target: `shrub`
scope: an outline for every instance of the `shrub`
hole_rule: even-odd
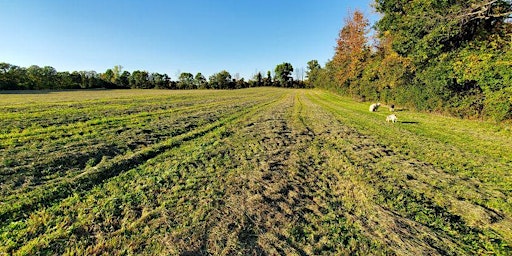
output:
[[[501,121],[512,118],[512,86],[498,91],[486,93],[486,98],[484,102],[484,111],[485,115],[497,121]]]

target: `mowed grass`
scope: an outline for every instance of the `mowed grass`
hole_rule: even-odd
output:
[[[37,254],[82,255],[106,254],[125,255],[455,255],[493,254],[509,256],[512,252],[512,132],[509,125],[458,119],[400,109],[396,113],[400,122],[393,124],[384,121],[389,112],[384,106],[374,113],[368,111],[368,103],[361,103],[320,90],[300,90],[268,88],[225,91],[111,90],[0,94],[0,254],[29,255]]]

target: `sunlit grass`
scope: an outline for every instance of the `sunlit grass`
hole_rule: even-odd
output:
[[[229,91],[101,90],[0,95],[1,122],[0,143],[1,203],[0,252],[16,254],[192,254],[197,255],[268,254],[329,255],[450,254],[487,254],[508,255],[511,251],[512,179],[512,134],[506,125],[472,120],[464,120],[406,110],[396,112],[400,122],[393,124],[384,121],[389,112],[384,106],[372,113],[368,111],[368,103],[361,103],[320,90],[294,90],[269,88]]]

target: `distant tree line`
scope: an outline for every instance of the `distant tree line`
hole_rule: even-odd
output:
[[[172,80],[167,74],[153,73],[138,70],[131,72],[123,71],[121,66],[115,66],[111,69],[107,69],[104,73],[98,73],[94,71],[84,71],[60,72],[50,66],[41,67],[34,65],[26,68],[6,63],[0,63],[0,90],[44,90],[67,89],[85,89],[98,88],[121,89],[236,89],[252,87],[271,86],[293,88],[304,88],[307,84],[301,79],[293,79],[292,74],[294,70],[290,63],[284,63],[277,65],[274,71],[275,75],[273,78],[269,70],[265,76],[260,72],[256,73],[253,78],[247,81],[237,75],[233,76],[226,70],[221,71],[210,76],[207,81],[205,76],[200,73],[194,75],[183,71],[176,80]]]
[[[375,26],[376,43],[370,45],[369,22],[360,11],[356,11],[345,20],[345,26],[340,30],[334,57],[321,68],[317,61],[308,62],[308,81],[312,86],[329,89],[362,100],[382,101],[427,111],[438,111],[452,114],[456,116],[478,118],[486,117],[498,120],[512,119],[512,2],[508,0],[471,0],[463,1],[413,0],[409,1],[397,0],[375,0],[375,8],[382,16]]]

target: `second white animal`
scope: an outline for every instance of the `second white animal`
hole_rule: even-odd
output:
[[[396,115],[394,114],[390,114],[392,115],[388,115],[386,118],[386,121],[388,122],[392,121],[391,122],[395,123],[397,120],[398,119]]]

